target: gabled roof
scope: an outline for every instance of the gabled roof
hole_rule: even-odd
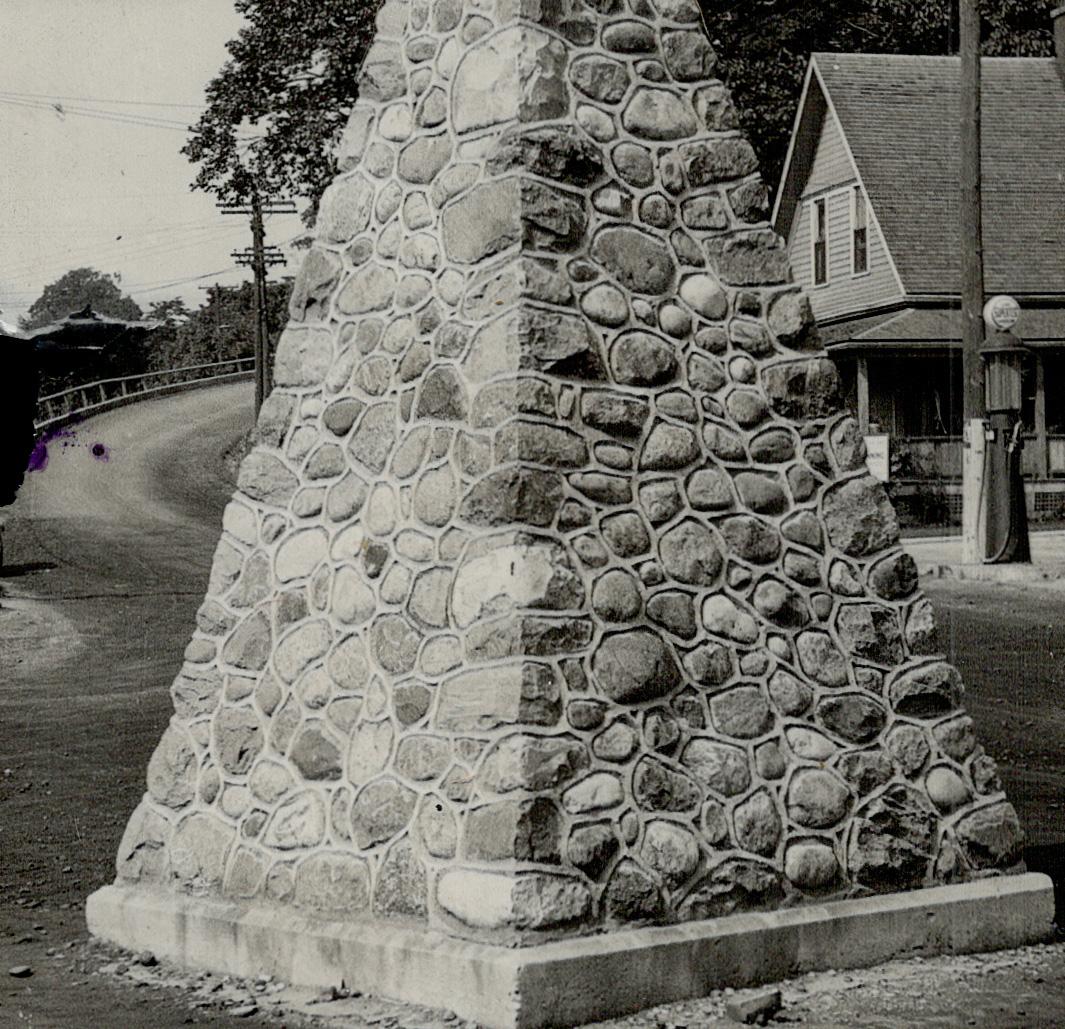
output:
[[[960,294],[958,177],[960,63],[958,58],[824,53],[813,55],[807,89],[796,123],[796,135],[819,134],[822,120],[835,112],[907,294]],[[984,242],[987,290],[1022,295],[1065,294],[1065,87],[1051,58],[986,58],[983,65]],[[802,151],[817,144],[794,141],[778,199],[777,227],[786,230],[809,168]]]

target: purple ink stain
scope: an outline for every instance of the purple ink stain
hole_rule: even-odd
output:
[[[74,430],[68,428],[59,428],[51,430],[47,430],[37,441],[30,455],[27,468],[28,472],[41,472],[47,467],[49,459],[49,444],[61,441],[64,447],[70,445],[66,440],[75,436]]]
[[[94,458],[101,461],[108,461],[110,456],[110,451],[103,443],[97,442],[92,445],[91,452]]]
[[[27,472],[39,472],[45,470],[49,461],[49,444],[59,443],[64,449],[76,444],[76,425],[82,419],[76,418],[66,426],[46,430],[37,441],[28,459]]]

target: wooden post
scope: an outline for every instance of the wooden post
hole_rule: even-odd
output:
[[[856,377],[857,411],[860,430],[864,436],[869,433],[869,393],[868,360],[865,356],[857,356],[856,361]]]
[[[1046,414],[1045,372],[1042,353],[1037,350],[1034,354],[1035,374],[1034,436],[1034,461],[1037,478],[1047,480],[1050,474],[1049,461],[1049,453]]]
[[[982,215],[980,21],[978,0],[959,0],[961,79],[960,185],[963,360],[963,422],[964,426],[963,467],[962,561],[969,564],[983,561],[982,518],[983,439],[985,410],[981,349],[984,345],[983,309],[985,296],[983,264]]]
[[[257,419],[267,393],[267,344],[268,338],[266,330],[266,274],[263,215],[260,194],[255,189],[251,198],[253,246],[253,259],[255,311],[255,415]]]

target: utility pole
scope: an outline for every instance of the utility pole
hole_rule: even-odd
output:
[[[985,300],[982,217],[980,18],[978,0],[959,0],[961,78],[960,127],[960,251],[962,286],[963,469],[962,560],[966,563],[980,563],[983,559],[983,487],[985,440],[984,426],[985,410],[983,359],[981,355],[985,339],[983,312]]]
[[[287,201],[264,203],[257,188],[252,188],[249,204],[224,204],[219,207],[223,214],[250,215],[253,246],[248,250],[232,252],[238,263],[251,266],[254,277],[255,322],[255,411],[256,419],[270,389],[270,381],[268,352],[269,330],[267,299],[267,268],[276,264],[285,264],[285,258],[278,248],[265,246],[264,214],[296,213],[295,205]]]

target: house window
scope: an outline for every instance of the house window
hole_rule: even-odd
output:
[[[860,186],[855,186],[852,192],[851,214],[852,236],[852,274],[857,275],[866,273],[869,269],[868,244],[868,209],[866,201]]]
[[[813,246],[813,279],[814,285],[824,285],[828,280],[827,208],[826,201],[823,197],[814,201],[811,208],[811,231]]]

